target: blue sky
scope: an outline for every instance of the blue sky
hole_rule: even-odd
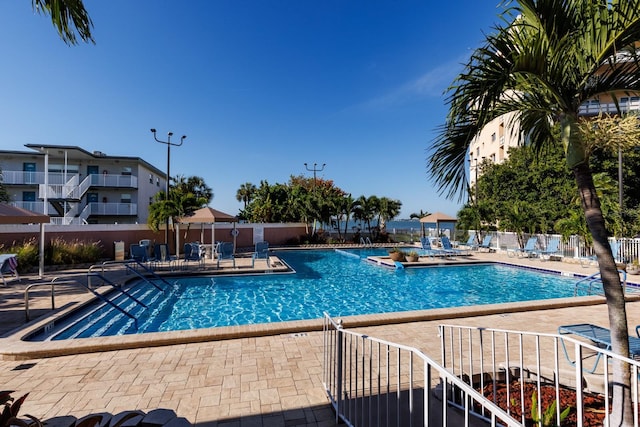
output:
[[[193,0],[176,2],[164,0],[84,0],[93,21],[95,43],[69,47],[60,40],[48,17],[34,14],[29,0],[4,2],[0,22],[0,51],[4,56],[1,69],[0,138],[4,149],[25,150],[24,144],[35,143],[74,145],[115,155],[141,157],[162,170],[166,170],[166,147],[154,141],[149,129],[155,127],[161,140],[172,130],[174,143],[184,134],[188,135],[183,146],[171,150],[171,175],[202,176],[215,194],[210,206],[235,215],[242,206],[234,197],[241,183],[286,183],[291,175],[312,175],[303,164],[327,165],[318,175],[357,197],[374,195],[402,201],[402,218],[421,210],[455,215],[461,204],[441,197],[427,177],[427,149],[447,111],[443,93],[498,18],[498,1],[328,0]]]

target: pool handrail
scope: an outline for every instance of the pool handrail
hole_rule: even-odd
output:
[[[60,277],[55,277],[49,282],[43,282],[31,284],[26,287],[24,291],[25,313],[25,318],[27,322],[31,320],[29,312],[29,292],[31,288],[42,286],[51,286],[51,310],[55,310],[55,284],[66,285],[77,285],[85,289],[90,292],[87,286],[75,280],[55,281]]]
[[[134,263],[141,267],[150,275],[155,279],[159,280],[163,282],[168,286],[172,285],[166,280],[158,275],[146,266],[141,263],[140,261],[131,260],[124,264],[126,269],[132,272],[140,278],[146,282],[152,285],[164,293],[164,289],[163,289],[153,282],[146,276],[137,271],[135,267],[133,267],[129,264]]]
[[[592,274],[577,281],[574,286],[574,297],[578,295],[578,290],[579,286],[585,283],[588,285],[587,292],[588,295],[591,295],[592,287],[594,283],[602,284],[602,281],[599,270],[598,272]],[[622,270],[618,270],[618,273],[622,275],[621,284],[624,293],[626,291],[627,285],[627,276],[626,271]]]
[[[142,302],[129,293],[119,285],[113,282],[104,276],[99,273],[88,273],[86,278],[93,277],[97,277],[99,278],[116,290],[125,295],[132,300],[145,308],[148,306]],[[94,294],[99,295],[95,291]]]

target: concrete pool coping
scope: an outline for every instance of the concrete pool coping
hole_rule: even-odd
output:
[[[0,351],[0,360],[23,360],[33,358],[43,358],[86,353],[173,345],[242,338],[289,334],[322,330],[323,320],[319,319],[224,327],[168,332],[159,332],[135,335],[76,339],[53,341],[24,341],[24,338],[45,327],[50,323],[59,319],[93,299],[92,295],[85,294],[72,304],[15,330],[8,337],[0,339],[3,345]],[[602,304],[606,303],[605,298],[601,296],[587,296],[523,302],[413,311],[341,317],[345,327],[363,327],[445,319],[455,319],[495,314],[511,313]],[[581,268],[571,264],[508,258],[499,254],[475,254],[471,257],[444,261],[440,259],[419,263],[414,266],[446,266],[481,263],[497,263],[552,272],[566,276],[583,277],[593,273],[595,269]],[[628,296],[628,301],[640,301],[640,296]],[[233,270],[218,271],[218,274],[234,274]],[[208,274],[205,270],[197,274]]]

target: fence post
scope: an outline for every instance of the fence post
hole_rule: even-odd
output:
[[[342,320],[339,319],[337,329],[337,361],[336,384],[337,388],[336,405],[336,423],[339,422],[339,418],[341,411],[341,404],[343,388],[343,382],[342,384],[343,376],[343,333]]]

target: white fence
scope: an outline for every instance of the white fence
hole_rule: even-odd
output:
[[[490,426],[560,425],[564,422],[580,426],[597,417],[595,425],[610,426],[612,390],[618,385],[612,381],[611,367],[613,361],[630,364],[631,372],[631,400],[634,416],[624,424],[638,426],[638,378],[640,362],[618,356],[588,340],[577,339],[577,335],[537,333],[451,325],[439,325],[441,342],[440,363],[414,348],[386,341],[344,329],[325,313],[323,365],[323,385],[336,414],[336,423],[341,421],[350,426]],[[556,404],[543,403],[543,396],[549,396]]]
[[[534,236],[538,238],[538,248],[544,249],[552,237],[560,238],[559,252],[564,257],[578,259],[588,257],[593,255],[593,253],[578,236],[572,236],[565,242],[560,235],[543,234],[533,235],[526,234],[524,239],[525,243],[527,239]],[[630,263],[634,260],[640,261],[640,238],[609,238],[610,244],[615,241],[620,242],[620,246],[619,253],[613,255],[619,262]],[[499,251],[504,251],[515,248],[520,247],[516,233],[508,232],[489,232],[493,237],[491,243],[491,247]]]

